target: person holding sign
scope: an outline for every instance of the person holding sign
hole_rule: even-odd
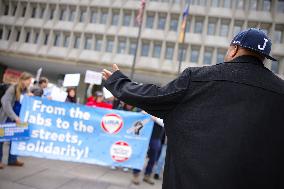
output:
[[[19,115],[21,107],[21,100],[23,99],[23,95],[27,94],[31,95],[28,90],[32,80],[32,75],[26,72],[23,72],[19,78],[19,79],[16,85],[11,85],[5,93],[1,100],[2,106],[1,110],[0,111],[0,125],[1,123],[10,122],[15,122],[18,124],[22,123],[21,122]],[[13,166],[22,166],[25,164],[24,163],[18,160],[16,155],[12,155],[10,152],[11,152],[11,145],[10,143],[10,147],[8,161],[8,165]],[[3,142],[0,142],[0,169],[3,169],[4,166],[2,162],[3,150]]]
[[[153,115],[163,119],[168,140],[166,160],[163,182],[163,189],[240,189],[263,188],[284,189],[284,183],[284,139],[283,135],[284,131],[284,81],[264,66],[265,58],[277,61],[270,54],[272,44],[265,32],[256,28],[251,28],[241,32],[234,37],[228,47],[224,62],[216,65],[200,67],[190,67],[184,70],[181,75],[165,86],[159,87],[153,84],[138,84],[132,81],[120,71],[117,66],[113,65],[113,73],[107,70],[103,70],[103,76],[105,80],[105,87],[117,98],[127,103],[140,108]]]

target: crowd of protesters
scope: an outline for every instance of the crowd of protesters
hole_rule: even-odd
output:
[[[23,72],[16,83],[10,85],[1,98],[0,123],[11,122],[21,123],[19,115],[21,107],[21,102],[24,95],[41,97],[52,100],[51,94],[47,89],[49,85],[49,79],[45,77],[42,77],[32,83],[33,76],[29,73]],[[166,144],[164,144],[165,138],[165,134],[163,120],[156,117],[152,116],[154,123],[152,134],[150,140],[147,156],[148,161],[145,169],[143,181],[153,186],[154,182],[151,178],[152,172],[155,172],[154,178],[159,180],[164,164]],[[94,91],[92,95],[86,98],[86,102],[85,105],[95,108],[101,108],[114,109],[126,111],[147,113],[142,110],[125,103],[114,98],[105,99],[102,91]],[[67,96],[65,102],[68,103],[78,103],[76,91],[78,90],[74,87],[66,87]],[[11,142],[8,157],[8,166],[13,166],[22,167],[25,163],[17,159],[17,156],[11,154]],[[139,176],[141,170],[134,169],[133,174],[132,183],[137,185],[140,183]],[[0,169],[4,169],[4,165],[2,161],[3,151],[3,146],[4,142],[0,142]],[[124,167],[123,170],[128,172],[128,168]],[[112,169],[116,169],[116,167],[112,167]]]

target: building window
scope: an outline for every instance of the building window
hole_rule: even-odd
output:
[[[227,8],[231,8],[231,0],[224,0],[224,2],[223,7]]]
[[[264,0],[263,3],[262,10],[265,11],[270,11],[271,7],[271,0]]]
[[[3,38],[3,28],[0,28],[0,40],[4,39]]]
[[[284,13],[284,0],[278,0],[277,9],[278,12],[283,13]]]
[[[164,30],[165,29],[166,19],[166,14],[159,13],[158,20],[158,24],[157,29]]]
[[[215,35],[216,30],[216,26],[217,20],[215,19],[209,19],[208,26],[207,34],[210,35]]]
[[[220,0],[211,0],[211,6],[216,7],[220,7]]]
[[[196,18],[195,23],[194,29],[194,33],[202,33],[203,29],[203,19],[201,18]]]
[[[173,15],[171,16],[170,25],[170,31],[177,31],[178,25],[178,16],[177,15]]]
[[[178,60],[181,61],[185,61],[186,53],[186,48],[184,47],[179,47],[178,52]]]
[[[245,2],[243,1],[245,0],[238,0],[237,2],[236,0],[237,6],[236,5],[237,9],[244,9]]]
[[[59,20],[63,21],[64,20],[65,20],[67,15],[67,11],[66,7],[61,7],[60,9],[60,13]]]
[[[147,57],[149,54],[149,50],[150,46],[149,42],[142,42],[141,55],[142,56],[143,56]]]
[[[191,17],[187,18],[186,28],[186,32],[190,32],[191,22],[191,18],[189,18]]]
[[[42,44],[47,45],[48,43],[49,35],[50,34],[46,33],[44,35],[44,43]]]
[[[234,34],[235,35],[239,33],[242,29],[243,23],[242,21],[235,21],[233,30]]]
[[[113,51],[114,42],[114,38],[112,37],[107,39],[106,48],[106,52],[108,52],[112,53]]]
[[[86,9],[82,9],[81,11],[80,9],[80,17],[79,22],[85,22],[87,15],[87,10]]]
[[[54,36],[54,41],[53,45],[57,47],[61,46],[60,45],[60,34],[59,33],[55,33]]]
[[[130,55],[135,55],[136,48],[136,44],[135,40],[132,40],[130,41],[129,52]]]
[[[51,21],[54,17],[55,12],[55,8],[53,6],[51,9],[50,7],[49,18]]]
[[[153,51],[153,55],[152,56],[156,58],[160,58],[161,52],[161,43],[155,43],[154,46]]]
[[[123,21],[122,25],[125,26],[130,26],[131,22],[131,12],[129,11],[125,11],[123,14]]]
[[[92,37],[91,36],[87,36],[86,38],[85,36],[85,42],[84,49],[91,50],[92,48]]]
[[[29,43],[30,41],[30,33],[31,35],[30,31],[26,31],[25,43]]]
[[[227,20],[223,20],[221,21],[220,32],[220,36],[227,37],[228,36],[229,28],[229,22],[231,21]]]
[[[9,6],[7,5],[5,5],[4,12],[5,17],[6,16],[9,15]]]
[[[111,25],[117,26],[119,22],[119,12],[117,11],[113,11],[112,14]]]
[[[20,38],[21,32],[20,30],[16,30],[16,40],[14,41],[19,42]]]
[[[196,47],[192,47],[191,49],[191,53],[190,62],[194,63],[198,63],[199,54],[200,48]]]
[[[7,40],[9,40],[11,35],[11,29],[7,29],[6,41]]]
[[[66,48],[68,48],[70,43],[70,34],[64,34],[64,39],[63,46]]]
[[[278,29],[276,29],[274,33],[274,42],[280,44],[282,41],[282,31]]]
[[[97,51],[101,51],[102,47],[102,36],[96,36],[95,43],[95,50]]]
[[[279,65],[278,61],[271,61],[271,71],[277,74],[279,73]]]
[[[36,8],[35,4],[32,8],[31,18],[35,18],[36,16]]]
[[[212,61],[212,51],[214,50],[210,49],[206,49],[204,53],[204,58],[203,62],[204,60],[204,65],[211,65]]]
[[[25,6],[27,5],[22,5],[22,12],[21,16],[24,17],[25,17],[27,7]]]
[[[11,10],[12,8],[12,16],[15,16],[16,14],[17,9],[17,5],[15,4],[13,4]],[[26,10],[26,9],[25,8],[25,10]]]
[[[224,60],[226,54],[226,50],[222,49],[218,49],[217,52],[217,61],[216,59],[217,63],[221,63],[225,61]]]
[[[107,23],[108,11],[106,10],[102,10],[100,17],[100,24],[106,24]]]
[[[39,18],[41,18],[41,20],[44,16],[45,11],[45,7],[43,6],[39,6]]]
[[[174,50],[174,44],[167,44],[166,47],[165,55],[165,59],[170,60],[174,59],[173,58]]]
[[[257,8],[257,0],[250,0],[249,9],[251,10],[255,10],[256,12]]]
[[[97,21],[98,15],[98,13],[97,9],[93,9],[92,11],[91,9],[91,13],[90,22],[92,23],[96,23]]]
[[[76,36],[75,34],[74,41],[74,48],[79,49],[80,47],[80,36]]]
[[[126,50],[126,40],[125,39],[121,39],[118,41],[117,52],[119,54],[125,54]]]
[[[147,13],[146,26],[146,28],[153,28],[154,20],[154,13]]]
[[[35,32],[34,35],[33,43],[36,44],[38,43],[39,36],[39,32]]]
[[[75,19],[75,14],[76,12],[74,8],[71,8],[69,14],[68,20],[69,22],[73,22]]]

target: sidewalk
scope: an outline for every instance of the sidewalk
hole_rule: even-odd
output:
[[[25,162],[24,167],[13,167],[7,166],[2,170],[0,170],[0,189],[71,189],[69,188],[76,189],[161,189],[162,184],[162,180],[155,180],[155,185],[152,186],[142,181],[142,174],[141,177],[141,183],[137,186],[131,184],[132,175],[130,171],[124,172],[121,170],[111,170],[111,168],[94,165],[68,162],[28,157],[19,158]],[[7,163],[7,145],[4,145],[4,155],[3,162]]]

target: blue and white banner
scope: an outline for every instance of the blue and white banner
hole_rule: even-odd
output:
[[[64,103],[36,97],[26,97],[23,100],[20,114],[20,118],[29,124],[30,134],[30,139],[25,141],[12,142],[12,154],[26,156],[30,156],[69,161],[89,163],[107,166],[120,166],[138,169],[142,169],[146,155],[153,126],[153,122],[150,115],[139,113],[88,107],[86,106],[69,103]]]
[[[0,124],[0,142],[15,140],[24,140],[29,138],[29,130],[28,125],[27,123],[17,124],[14,122],[10,123],[8,123]]]

